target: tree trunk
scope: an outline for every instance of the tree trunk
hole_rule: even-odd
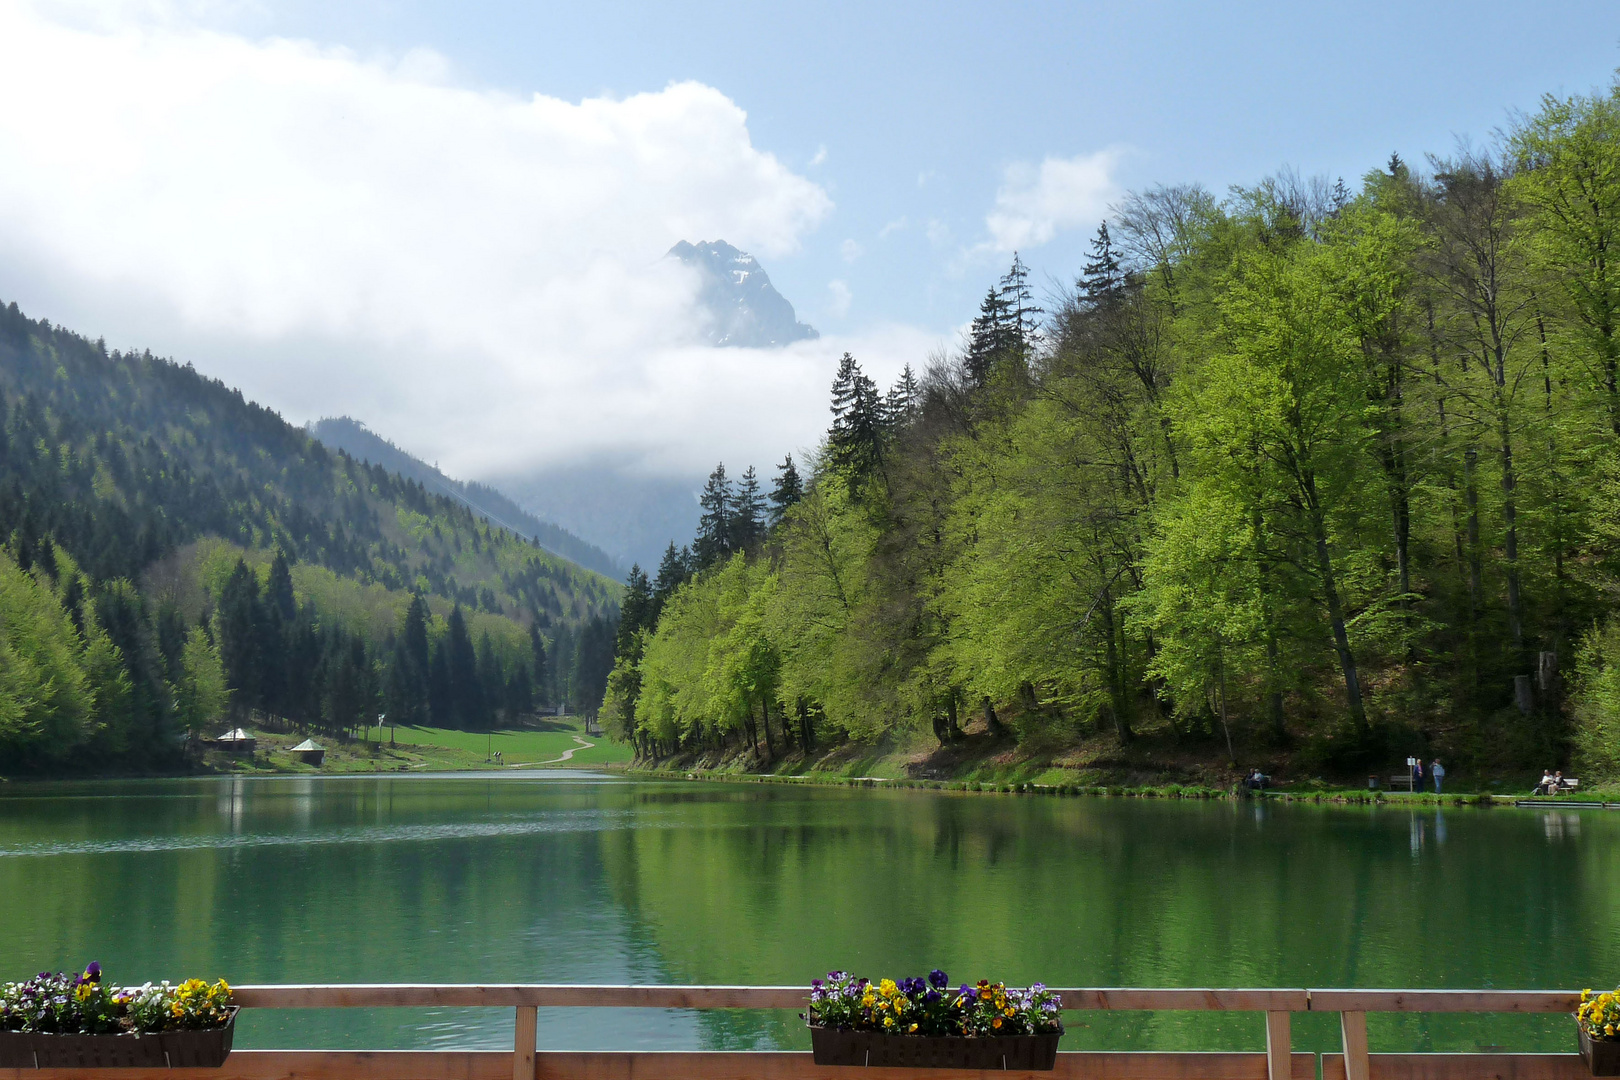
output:
[[[773,740],[769,717],[768,701],[762,698],[761,724],[764,731],[768,760],[774,761],[777,755]]]
[[[960,740],[964,735],[959,724],[956,692],[953,688],[947,700],[947,718],[950,735],[953,741]]]
[[[1369,731],[1356,663],[1348,638],[1341,597],[1338,591],[1327,535],[1325,517],[1318,498],[1313,474],[1306,472],[1302,478],[1314,538],[1319,575],[1329,614],[1334,644],[1343,676],[1351,719],[1358,733],[1365,736]]]
[[[989,732],[992,737],[998,738],[1005,733],[1005,728],[1001,723],[994,709],[990,696],[984,695],[982,699],[982,707]]]
[[[1523,654],[1523,618],[1518,561],[1518,544],[1516,514],[1516,481],[1511,434],[1505,409],[1499,417],[1502,465],[1502,486],[1504,494],[1504,523],[1506,528],[1505,551],[1510,636],[1516,654]],[[1515,663],[1521,656],[1515,655]]]
[[[1283,694],[1279,683],[1280,665],[1279,646],[1275,630],[1268,617],[1268,622],[1266,634],[1267,662],[1268,667],[1267,680],[1269,688],[1268,699],[1268,709],[1275,739],[1279,744],[1287,740],[1284,712]]]
[[[813,748],[813,726],[810,718],[809,709],[801,697],[797,702],[797,709],[801,730],[803,746],[807,756]]]
[[[1478,451],[1471,445],[1465,450],[1464,461],[1465,504],[1467,508],[1466,523],[1468,550],[1468,576],[1471,619],[1477,623],[1482,613],[1482,562],[1477,482]]]
[[[1106,595],[1100,611],[1107,640],[1105,660],[1108,670],[1110,705],[1117,739],[1123,745],[1131,740],[1132,735],[1126,686],[1117,641],[1116,623],[1111,595]]]

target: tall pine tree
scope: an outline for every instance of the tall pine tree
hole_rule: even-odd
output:
[[[699,569],[706,569],[726,557],[732,550],[735,497],[722,462],[710,475],[699,501],[703,512],[700,517],[698,533],[694,546],[694,555]]]
[[[783,464],[778,467],[778,474],[769,496],[770,506],[770,522],[773,527],[779,523],[787,510],[802,499],[803,495],[802,481],[791,455],[788,453]]]

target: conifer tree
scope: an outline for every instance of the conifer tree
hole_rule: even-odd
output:
[[[677,549],[675,543],[671,540],[661,560],[652,591],[653,610],[652,621],[656,623],[658,616],[667,600],[689,575],[690,558],[686,549]]]
[[[548,705],[548,696],[547,689],[550,684],[548,656],[545,642],[537,625],[531,625],[530,630],[531,661],[533,665],[533,688],[538,706]]]
[[[694,553],[699,568],[706,568],[715,564],[731,552],[734,526],[735,498],[723,462],[711,474],[699,499],[703,512],[700,518],[698,533],[694,546]]]
[[[1122,253],[1113,247],[1106,220],[1100,224],[1096,235],[1090,243],[1090,253],[1078,284],[1080,293],[1083,299],[1093,305],[1103,305],[1117,298],[1123,291],[1125,280],[1121,265]]]
[[[1025,365],[1039,341],[1041,308],[1034,304],[1028,280],[1028,269],[1015,252],[1013,263],[1005,275],[989,290],[971,327],[965,365],[970,384],[979,388],[986,386],[997,369],[1006,364]]]
[[[778,474],[769,497],[770,504],[770,522],[773,527],[780,522],[786,511],[803,498],[803,487],[801,479],[791,455],[788,453],[783,464],[778,467]]]
[[[449,618],[445,647],[450,711],[454,726],[462,730],[477,730],[483,727],[485,716],[485,704],[476,655],[460,605],[456,604]]]
[[[853,486],[882,464],[881,436],[884,427],[883,402],[875,383],[863,373],[858,362],[848,353],[844,353],[833,385],[831,408],[834,419],[828,437],[828,456],[833,467],[847,470]]]
[[[920,402],[920,390],[912,366],[907,362],[900,377],[887,393],[884,404],[884,421],[889,428],[903,427],[914,418]]]
[[[1017,351],[1023,359],[1038,343],[1040,335],[1040,317],[1045,311],[1034,304],[1032,292],[1028,282],[1028,269],[1015,251],[1013,262],[997,286],[1008,321],[1009,346]]]
[[[628,574],[624,599],[621,604],[619,621],[616,639],[616,649],[620,654],[627,650],[631,639],[639,630],[652,627],[656,619],[654,600],[651,581],[636,563]]]
[[[763,535],[765,506],[755,469],[751,464],[744,473],[736,494],[731,525],[731,546],[733,550],[744,551],[751,550]]]

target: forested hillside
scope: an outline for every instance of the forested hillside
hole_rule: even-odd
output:
[[[558,698],[593,707],[609,658],[619,586],[480,519],[461,504],[384,469],[335,452],[222,384],[150,354],[122,354],[24,315],[12,304],[0,312],[0,608],[0,773],[59,767],[71,761],[113,767],[167,767],[177,762],[181,736],[255,709],[316,730],[345,731],[389,711],[398,719],[478,727]]]
[[[632,577],[604,716],[645,755],[710,748],[774,758],[817,743],[929,730],[945,745],[970,723],[1024,750],[1149,737],[1225,763],[1275,751],[1312,770],[1345,773],[1409,753],[1441,753],[1462,769],[1527,768],[1578,756],[1586,769],[1612,770],[1620,742],[1620,627],[1614,618],[1620,497],[1620,90],[1545,101],[1490,149],[1373,169],[1357,189],[1281,175],[1218,197],[1196,186],[1153,187],[1117,204],[1068,294],[1040,311],[1020,262],[987,295],[962,351],[884,393],[847,357],[834,388],[831,428],[801,493],[782,483],[770,516],[743,509],[722,475],[710,487],[702,533],[684,558],[674,550],[655,583]]]
[[[614,579],[622,578],[624,571],[605,551],[555,524],[540,520],[497,490],[481,483],[455,480],[398,447],[350,417],[325,418],[308,426],[311,433],[330,448],[341,450],[360,461],[377,464],[402,477],[417,481],[430,491],[448,496],[479,516],[533,541],[566,559]]]

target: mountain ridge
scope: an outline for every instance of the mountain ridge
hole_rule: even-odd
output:
[[[702,281],[698,302],[711,319],[709,341],[717,347],[778,348],[796,341],[820,338],[817,329],[798,321],[793,305],[775,289],[761,264],[751,255],[722,240],[693,242],[679,241],[666,255],[698,270]]]
[[[308,431],[326,445],[343,450],[359,460],[376,463],[459,502],[474,513],[518,535],[526,537],[556,555],[622,583],[628,568],[606,551],[558,524],[542,519],[493,486],[475,481],[457,480],[400,447],[351,416],[325,417],[305,425]]]

